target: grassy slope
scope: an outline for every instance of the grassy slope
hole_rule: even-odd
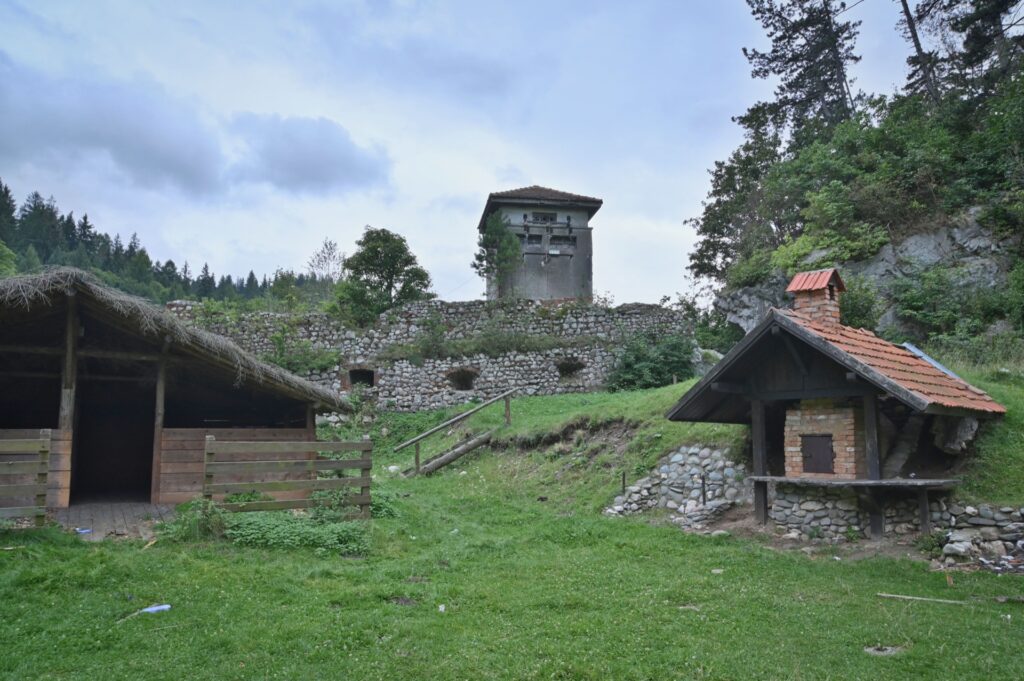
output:
[[[987,597],[1024,592],[1021,578],[976,573],[957,575],[953,587],[922,563],[884,559],[842,561],[776,552],[745,541],[687,536],[672,527],[600,516],[595,510],[614,493],[618,471],[572,447],[550,445],[528,455],[506,450],[480,454],[432,478],[406,480],[379,474],[379,486],[397,495],[398,518],[372,521],[373,549],[366,559],[340,559],[299,551],[257,551],[221,544],[182,546],[160,543],[148,549],[130,541],[89,544],[52,532],[0,533],[0,545],[20,548],[0,552],[0,674],[9,678],[531,678],[987,678],[1024,665],[1020,606],[994,603]],[[639,467],[680,441],[734,441],[737,430],[671,425],[657,418],[685,386],[644,393],[523,399],[514,403],[515,424],[500,438],[535,437],[586,414],[605,422],[629,417],[643,423],[633,446],[604,462]],[[382,418],[389,435],[378,442],[378,466],[408,462],[408,456],[389,454],[388,446],[445,417],[443,413]],[[874,594],[882,591],[957,599],[986,597],[967,607],[879,600]],[[861,648],[875,644],[908,646],[906,652],[890,658],[868,657]],[[171,612],[116,621],[143,606],[171,602]],[[474,427],[500,424],[501,410],[495,406]],[[415,600],[411,606],[392,603],[395,597]]]
[[[965,483],[960,493],[969,499],[1000,504],[1024,505],[1024,378],[1017,372],[1003,374],[997,370],[974,369],[959,371],[960,375],[973,384],[983,389],[1007,408],[1008,412],[1001,420],[984,424],[981,436],[976,444],[976,451],[964,477]]]

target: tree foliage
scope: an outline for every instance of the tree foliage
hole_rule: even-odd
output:
[[[682,335],[668,335],[662,336],[648,335],[634,338],[627,343],[607,379],[606,386],[610,391],[631,390],[653,388],[671,384],[675,380],[685,380],[693,375],[692,357],[695,346],[691,337]]]
[[[396,306],[433,297],[430,291],[431,279],[426,270],[420,266],[416,257],[411,251],[405,238],[388,230],[367,227],[361,239],[356,242],[357,250],[345,260],[344,277],[335,290],[335,300],[331,310],[343,319],[361,326],[371,323],[382,313]]]
[[[509,277],[514,270],[521,256],[518,238],[510,231],[508,223],[496,210],[488,216],[478,238],[478,249],[471,265],[480,277],[494,281],[500,295],[507,287]]]
[[[913,48],[906,89],[893,97],[853,97],[843,89],[845,67],[855,61],[856,22],[842,22],[844,4],[795,0],[748,0],[771,41],[770,51],[746,50],[756,77],[778,76],[781,82],[773,101],[758,103],[736,120],[744,130],[744,142],[729,158],[714,165],[710,192],[699,216],[689,221],[699,238],[689,266],[691,273],[731,287],[758,283],[774,269],[791,271],[869,257],[892,240],[945,220],[970,206],[982,206],[981,219],[1008,232],[1024,229],[1024,177],[1024,80],[1021,76],[1021,3],[1004,0],[934,0],[893,3],[894,17]]]

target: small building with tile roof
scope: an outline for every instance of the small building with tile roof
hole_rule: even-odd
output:
[[[955,477],[965,445],[964,433],[974,435],[979,420],[1004,415],[1004,407],[914,346],[890,343],[867,330],[846,326],[840,323],[839,299],[846,286],[834,268],[796,274],[786,291],[794,295],[794,309],[773,309],[666,414],[670,420],[746,424],[751,426],[756,514],[764,522],[767,518],[769,484],[781,483],[814,486],[855,488],[870,507],[872,534],[882,533],[882,492],[915,490],[922,502],[921,528],[927,528],[928,492],[953,488],[959,481]]]
[[[514,270],[499,280],[492,273],[487,280],[487,296],[489,300],[516,298],[534,300],[591,300],[593,296],[592,247],[592,230],[590,221],[603,204],[601,199],[533,185],[528,187],[490,193],[478,225],[480,232],[492,214],[498,213],[520,243],[521,259]]]

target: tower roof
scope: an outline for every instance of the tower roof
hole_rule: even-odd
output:
[[[531,186],[491,193],[488,198],[478,228],[482,230],[486,218],[500,205],[521,205],[525,203],[556,207],[585,209],[590,218],[601,208],[603,201],[598,198],[566,192],[536,185]]]

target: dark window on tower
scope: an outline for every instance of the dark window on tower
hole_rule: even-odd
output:
[[[551,235],[549,242],[550,246],[555,247],[566,246],[575,247],[577,240],[575,236]]]
[[[803,462],[803,472],[808,473],[834,473],[834,452],[832,435],[802,435],[801,440],[801,447]]]
[[[532,221],[536,223],[553,223],[557,221],[557,213],[541,212],[532,212]]]
[[[527,236],[527,245],[542,245],[543,239],[543,235],[539,234],[531,234]]]
[[[832,283],[827,286],[828,295],[828,299],[831,300],[835,300],[835,287]]]

